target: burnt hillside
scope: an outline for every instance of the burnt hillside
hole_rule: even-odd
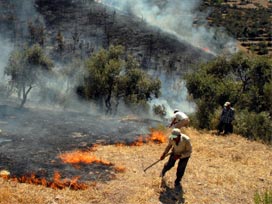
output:
[[[0,22],[1,27],[7,34],[11,38],[16,42],[23,43],[19,41],[31,41],[29,34],[29,29],[40,38],[38,41],[46,47],[57,60],[67,61],[73,57],[85,58],[102,47],[106,48],[111,44],[120,44],[125,46],[126,50],[137,58],[141,64],[143,68],[149,68],[185,71],[197,62],[211,58],[213,56],[198,48],[196,48],[172,35],[161,30],[146,23],[144,19],[139,18],[129,13],[123,12],[93,1],[76,1],[58,0],[54,1],[44,0],[35,0],[35,15],[29,16],[24,19],[20,18],[17,11],[23,8],[9,1],[5,1],[1,0],[0,3],[3,7]],[[62,36],[62,41],[58,40],[58,36]],[[62,47],[60,48],[60,42]]]

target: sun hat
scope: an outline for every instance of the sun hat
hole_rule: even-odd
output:
[[[175,127],[172,131],[170,137],[169,135],[169,139],[173,140],[174,139],[181,135],[181,133],[180,129],[176,128]]]
[[[227,101],[228,102],[225,102],[224,106],[226,107],[231,105],[231,103]]]
[[[179,111],[180,110],[176,109],[175,108],[174,113],[179,112]]]

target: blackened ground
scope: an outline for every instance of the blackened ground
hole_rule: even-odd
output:
[[[116,172],[114,172],[114,165],[107,166],[102,164],[81,164],[76,168],[69,164],[62,163],[58,157],[58,154],[80,149],[86,150],[97,143],[111,144],[121,142],[129,143],[135,141],[139,135],[148,135],[151,127],[155,126],[160,122],[153,120],[124,120],[121,118],[113,118],[76,112],[68,111],[33,109],[19,109],[14,106],[0,104],[0,170],[3,169],[10,171],[11,175],[17,177],[34,173],[39,177],[52,178],[55,171],[58,171],[64,177],[71,178],[75,176],[80,176],[80,180],[85,181],[106,181],[113,178]]]

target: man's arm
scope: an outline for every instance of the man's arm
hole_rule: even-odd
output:
[[[173,126],[176,122],[176,118],[174,118],[169,126],[169,128]]]
[[[166,147],[163,153],[160,158],[162,161],[164,159],[166,155],[172,147],[173,146],[169,143]]]

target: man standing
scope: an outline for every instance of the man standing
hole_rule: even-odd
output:
[[[232,122],[234,119],[234,114],[235,114],[234,110],[231,106],[231,103],[229,102],[225,102],[224,107],[221,114],[220,119],[220,121],[218,127],[218,136],[224,129],[224,134],[232,133],[233,131]]]
[[[175,109],[174,112],[174,116],[172,121],[170,125],[169,124],[169,128],[173,126],[176,128],[182,129],[180,128],[184,127],[187,127],[189,125],[189,121],[190,121],[188,116],[184,113],[180,111],[177,109]]]
[[[176,174],[175,187],[181,187],[180,183],[183,176],[189,159],[192,152],[192,146],[190,140],[190,138],[186,135],[181,133],[179,128],[174,128],[171,133],[169,137],[169,142],[163,153],[160,158],[162,160],[166,157],[167,153],[172,149],[168,162],[166,162],[163,168],[161,173],[162,181],[162,185],[163,187],[165,181],[164,180],[165,173],[169,170],[174,166],[176,161],[179,160],[177,169]]]

